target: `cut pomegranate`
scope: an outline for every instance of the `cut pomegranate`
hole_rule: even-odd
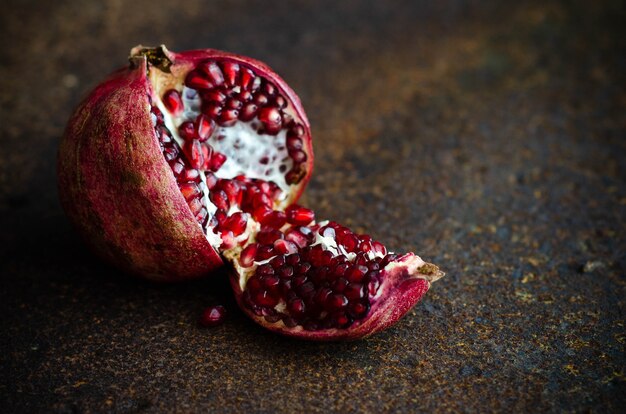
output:
[[[295,93],[266,65],[253,59],[211,49],[172,53],[164,47],[152,48],[135,47],[131,52],[131,66],[116,72],[89,95],[70,120],[59,150],[59,190],[62,203],[70,218],[96,252],[120,268],[150,279],[171,281],[204,276],[223,264],[219,254],[224,249],[240,248],[261,225],[251,217],[261,216],[276,227],[284,224],[284,209],[298,199],[310,176],[313,158],[308,120]],[[304,157],[289,150],[287,136],[302,136]],[[260,206],[268,210],[261,215]]]
[[[222,256],[233,265],[231,281],[239,306],[256,321],[271,330],[295,337],[316,340],[354,339],[372,334],[394,323],[411,308],[443,273],[414,254],[395,255],[369,236],[357,234],[334,222],[316,222],[313,210],[295,204],[309,178],[313,162],[310,129],[299,100],[290,88],[264,64],[251,59],[210,49],[176,54],[164,48],[136,48],[131,51],[131,67],[117,72],[94,90],[73,115],[59,150],[59,193],[69,216],[95,251],[118,267],[153,280],[177,280],[203,276],[222,264]],[[223,307],[208,308],[202,319],[207,326],[223,318]]]

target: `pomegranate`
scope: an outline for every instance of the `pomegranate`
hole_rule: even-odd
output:
[[[231,274],[231,284],[240,307],[255,321],[268,329],[288,336],[321,341],[355,339],[375,333],[393,324],[411,309],[429,289],[431,283],[444,275],[435,265],[427,263],[412,253],[398,255],[387,251],[384,245],[367,235],[358,234],[335,222],[315,222],[313,211],[295,204],[287,207],[284,221],[266,224],[240,248],[223,252],[225,257],[232,262],[234,270]]]
[[[313,159],[310,128],[298,98],[282,79],[261,62],[213,49],[176,53],[163,48],[137,47],[131,50],[131,66],[114,73],[86,98],[70,120],[59,150],[59,186],[61,201],[72,221],[97,253],[120,268],[153,280],[172,281],[199,277],[222,265],[224,257],[232,266],[230,281],[238,303],[247,315],[266,328],[285,335],[314,340],[356,339],[381,330],[396,322],[426,293],[431,283],[444,275],[440,270],[412,253],[398,255],[388,251],[383,244],[334,222],[316,221],[314,211],[295,204],[310,177]],[[223,307],[208,307],[200,322],[209,327],[222,321],[225,313]]]
[[[130,66],[117,71],[93,90],[71,117],[59,148],[58,173],[60,200],[69,217],[95,252],[119,268],[152,280],[171,281],[201,277],[223,264],[218,252],[235,248],[244,243],[263,223],[280,221],[284,209],[299,197],[310,176],[313,159],[309,124],[299,99],[280,77],[264,64],[249,58],[211,49],[174,53],[164,47],[148,48],[139,46],[131,50]]]

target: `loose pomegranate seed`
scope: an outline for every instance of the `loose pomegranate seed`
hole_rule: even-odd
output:
[[[285,210],[287,221],[291,224],[304,226],[310,224],[314,219],[314,212],[310,209],[294,204],[293,204]]]
[[[225,320],[226,314],[226,309],[220,305],[215,306],[207,307],[203,312],[199,321],[202,326],[207,327],[211,327],[216,326],[220,324]]]
[[[177,90],[171,89],[166,92],[163,97],[163,103],[170,113],[175,114],[175,115],[183,111],[184,107],[180,94]]]

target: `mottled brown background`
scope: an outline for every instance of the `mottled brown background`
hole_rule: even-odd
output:
[[[626,404],[624,306],[626,255],[625,3],[606,2],[368,1],[15,1],[4,1],[0,18],[0,253],[2,333],[0,403],[3,412],[252,412],[539,412],[617,412]],[[103,76],[124,63],[131,45],[166,43],[173,51],[211,46],[250,55],[268,62],[298,91],[309,114],[315,138],[316,170],[303,202],[323,217],[331,217],[370,233],[398,250],[414,250],[443,267],[447,274],[396,327],[365,341],[333,344],[304,343],[269,334],[246,319],[236,307],[222,273],[211,280],[174,286],[158,286],[127,278],[91,257],[70,227],[57,202],[54,160],[57,143],[72,108]],[[205,305],[225,303],[230,319],[217,329],[200,330],[194,322]]]

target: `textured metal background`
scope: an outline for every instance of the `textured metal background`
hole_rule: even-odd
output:
[[[624,313],[626,253],[625,12],[622,2],[374,1],[40,1],[5,1],[0,19],[0,312],[2,316],[0,355],[0,404],[3,412],[358,412],[620,411],[625,403]],[[125,63],[129,49],[136,44],[167,44],[173,51],[210,46],[253,56],[272,65],[301,96],[313,127],[316,161],[314,175],[303,201],[321,216],[335,219],[372,234],[397,250],[414,250],[448,273],[397,326],[365,341],[322,345],[293,341],[265,332],[239,313],[222,274],[203,282],[163,287],[127,278],[92,257],[70,227],[57,202],[54,167],[56,147],[68,116],[81,97],[109,72]],[[222,327],[203,331],[194,323],[204,306],[225,303],[231,316]]]

